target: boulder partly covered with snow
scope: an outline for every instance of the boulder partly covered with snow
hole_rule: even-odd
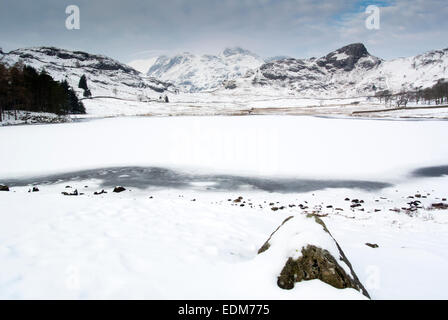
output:
[[[296,283],[304,281],[317,279],[334,287],[340,289],[351,288],[361,292],[365,297],[370,297],[367,291],[359,280],[351,264],[339,245],[328,230],[322,220],[315,216],[311,216],[305,217],[298,216],[294,217],[290,217],[283,222],[260,249],[258,254],[269,255],[274,259],[284,261],[282,262],[283,267],[278,276],[277,281],[277,285],[283,289],[293,289]]]

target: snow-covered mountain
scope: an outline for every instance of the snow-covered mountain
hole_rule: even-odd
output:
[[[0,52],[0,62],[10,66],[18,62],[22,62],[33,67],[38,70],[44,69],[49,74],[56,80],[67,80],[81,97],[84,90],[78,88],[78,84],[81,76],[86,75],[89,88],[93,96],[110,96],[133,100],[158,97],[163,92],[173,89],[172,85],[143,75],[134,69],[117,61],[102,55],[96,55],[78,51],[72,51],[60,49],[52,47],[38,47],[34,48],[19,49],[6,53]]]
[[[351,97],[371,95],[383,90],[389,90],[395,93],[405,90],[413,90],[430,87],[442,79],[448,79],[448,49],[431,51],[417,56],[386,61],[371,55],[363,44],[357,43],[343,47],[320,58],[299,59],[280,57],[264,60],[255,54],[240,48],[229,48],[217,55],[196,55],[189,53],[180,54],[173,57],[163,56],[158,57],[145,75],[131,67],[105,56],[66,50],[50,47],[41,47],[15,50],[8,53],[0,52],[0,63],[11,65],[20,61],[39,70],[45,69],[56,80],[67,80],[81,97],[84,90],[78,89],[79,78],[86,74],[89,88],[93,96],[107,96],[133,100],[159,97],[165,91],[201,92],[218,90],[222,95],[235,94],[231,89],[240,91],[246,95],[256,95],[260,93],[267,93],[271,96],[293,95],[299,97],[327,98],[334,97]]]
[[[282,59],[266,63],[245,77],[237,80],[231,88],[239,88],[246,91],[262,89],[267,90],[285,90],[295,95],[315,97],[340,97],[370,95],[382,90],[389,90],[393,92],[399,92],[403,90],[414,90],[433,86],[438,80],[448,78],[448,49],[432,51],[414,57],[397,59],[386,61],[371,55],[363,44],[357,43],[341,48],[321,58],[299,59]]]
[[[166,81],[172,83],[181,90],[187,92],[195,92],[215,89],[219,87],[226,81],[235,79],[244,76],[249,70],[259,68],[265,61],[255,54],[247,50],[237,47],[234,48],[227,48],[218,55],[196,55],[188,52],[176,55],[172,57],[165,56],[160,56],[148,70],[147,75],[153,77],[157,78],[162,81]]]

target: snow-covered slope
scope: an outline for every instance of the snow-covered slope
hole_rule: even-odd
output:
[[[381,90],[389,90],[393,92],[398,92],[402,90],[412,90],[433,86],[439,79],[448,78],[448,49],[432,51],[413,57],[385,61],[369,54],[365,46],[359,42],[341,48],[321,58],[299,59],[284,59],[270,62],[263,65],[246,78],[239,79],[234,87],[249,91],[260,89],[264,90],[285,90],[296,95],[315,97],[342,97],[372,95]]]
[[[126,64],[143,74],[146,74],[150,67],[155,63],[158,58],[158,56],[147,59],[142,59],[134,60]]]
[[[176,55],[172,57],[164,56],[160,56],[148,70],[147,75],[175,84],[181,90],[187,92],[195,92],[214,89],[220,87],[224,81],[235,79],[245,75],[251,69],[255,69],[261,66],[265,61],[249,51],[236,47],[238,48],[228,48],[217,55],[196,55],[188,52]]]
[[[372,72],[365,75],[364,82],[382,82],[384,87],[393,91],[398,91],[402,89],[416,89],[430,87],[434,85],[439,79],[448,79],[448,48],[441,50],[434,50],[412,57],[395,59],[382,63],[381,66]]]
[[[109,96],[135,100],[139,99],[156,98],[163,92],[170,89],[171,85],[143,75],[134,69],[113,59],[100,55],[96,55],[78,51],[71,51],[50,47],[37,47],[35,48],[20,49],[5,53],[0,53],[0,62],[8,65],[12,65],[18,62],[22,62],[33,67],[38,70],[44,69],[48,73],[56,80],[62,80],[66,79],[73,88],[77,90],[78,94],[82,96],[82,89],[78,89],[78,85],[80,77],[85,74],[87,78],[89,88],[93,96]]]

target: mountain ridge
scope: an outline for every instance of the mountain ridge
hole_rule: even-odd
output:
[[[350,97],[374,95],[381,91],[388,90],[395,93],[431,87],[440,80],[448,79],[448,49],[432,50],[415,56],[388,60],[381,59],[370,54],[363,43],[353,43],[335,50],[319,58],[310,58],[302,59],[287,57],[281,57],[267,62],[254,53],[239,47],[226,48],[217,55],[196,55],[192,53],[183,53],[172,57],[160,56],[150,69],[148,77],[129,66],[104,55],[92,54],[81,51],[73,51],[51,47],[37,47],[18,49],[8,52],[0,52],[0,63],[11,65],[20,62],[33,66],[37,70],[44,70],[57,80],[67,80],[80,97],[83,92],[78,87],[78,80],[85,73],[93,96],[116,96],[131,100],[143,100],[147,97],[159,96],[165,92],[195,92],[220,91],[224,94],[232,94],[230,90],[239,90],[245,93],[257,95],[261,91],[276,95],[291,95],[299,97]]]
[[[326,55],[319,58],[298,59],[290,58],[266,63],[254,70],[250,76],[236,80],[232,88],[246,90],[259,90],[263,88],[271,90],[285,90],[290,94],[315,97],[322,97],[333,96],[340,97],[374,95],[378,92],[384,90],[395,92],[415,90],[431,87],[442,79],[448,78],[448,49],[434,50],[413,57],[384,60],[370,54],[364,45],[360,43],[354,43],[333,51]]]
[[[44,70],[51,75],[54,79],[59,81],[66,80],[76,91],[79,96],[82,96],[83,90],[77,87],[82,74],[87,76],[89,88],[94,96],[119,95],[126,98],[134,99],[138,96],[156,95],[174,88],[171,84],[159,81],[153,78],[142,76],[141,73],[131,67],[116,60],[103,55],[89,53],[81,51],[74,51],[52,47],[43,46],[18,49],[5,53],[0,53],[0,62],[10,66],[19,63],[29,65],[40,71]]]

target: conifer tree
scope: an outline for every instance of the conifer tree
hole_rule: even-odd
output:
[[[81,75],[83,76],[81,77],[79,82],[78,87],[84,90],[88,90],[87,79],[85,75]]]

